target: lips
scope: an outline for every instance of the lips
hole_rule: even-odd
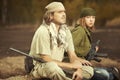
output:
[[[88,23],[91,25],[93,25],[93,23]]]

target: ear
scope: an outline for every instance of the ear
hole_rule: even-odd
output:
[[[53,19],[53,15],[50,13],[48,13],[47,18],[47,22],[50,23]]]
[[[76,24],[80,24],[80,19],[81,18],[77,19]]]
[[[51,13],[49,19],[50,17],[51,22],[53,19],[53,14]]]

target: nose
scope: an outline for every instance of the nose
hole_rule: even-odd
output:
[[[66,15],[65,11],[64,13],[63,11],[63,15]]]
[[[61,14],[65,17],[66,17],[66,13],[64,12]]]
[[[93,19],[91,15],[90,20],[92,20]]]
[[[92,15],[90,18],[90,21],[93,21],[95,19]]]

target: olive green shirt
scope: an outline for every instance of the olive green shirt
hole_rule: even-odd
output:
[[[75,51],[77,55],[78,56],[82,57],[86,56],[89,51],[91,47],[91,42],[90,35],[90,31],[86,28],[79,26],[75,27],[72,31],[73,43],[74,43]]]

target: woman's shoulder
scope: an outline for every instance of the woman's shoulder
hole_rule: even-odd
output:
[[[80,26],[77,26],[70,31],[72,32],[76,32],[77,31],[84,32],[84,28],[83,27],[79,25]]]

